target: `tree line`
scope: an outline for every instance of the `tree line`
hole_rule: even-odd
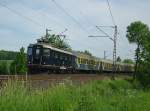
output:
[[[0,60],[15,60],[16,57],[18,53],[19,52],[11,51],[0,50]]]

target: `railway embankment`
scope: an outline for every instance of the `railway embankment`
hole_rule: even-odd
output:
[[[67,81],[63,84],[57,84],[45,89],[42,88],[37,90],[32,90],[31,87],[29,88],[19,82],[8,82],[8,84],[0,90],[0,99],[1,97],[0,106],[0,110],[2,111],[6,111],[10,110],[17,111],[23,110],[24,111],[117,111],[149,111],[150,109],[149,104],[150,106],[150,91],[144,91],[138,87],[125,80],[121,79],[112,80],[108,79],[105,79],[101,80],[96,80],[89,82],[85,84],[77,85],[71,84],[71,82]]]

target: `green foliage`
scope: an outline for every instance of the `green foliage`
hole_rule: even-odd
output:
[[[121,59],[119,55],[117,58],[117,62],[121,62]]]
[[[138,21],[131,23],[127,28],[127,35],[126,35],[130,43],[135,43],[137,46],[137,48],[135,52],[136,59],[135,57],[136,63],[135,72],[136,70],[136,73],[139,68],[138,65],[139,67],[139,63],[141,59],[141,54],[143,50],[146,38],[148,38],[150,32],[149,29],[148,25],[145,24],[139,21]]]
[[[8,51],[0,50],[0,60],[14,60],[16,57],[18,53],[19,52]]]
[[[20,51],[17,55],[16,59],[12,62],[11,67],[10,69],[12,74],[25,74],[27,71],[27,65],[26,61],[27,63],[26,55],[24,51],[26,50],[22,47],[20,50]]]
[[[14,61],[11,60],[0,60],[0,74],[10,74],[10,69],[11,63]]]
[[[86,50],[84,51],[78,51],[76,52],[82,53],[86,55],[92,56],[92,53],[90,51]]]
[[[20,50],[20,52],[6,51],[0,51],[0,59],[4,59],[2,60],[0,60],[0,74],[24,74],[28,71],[27,70],[26,55],[24,51],[26,50],[22,47]]]
[[[134,63],[133,60],[129,59],[125,59],[124,58],[123,63],[127,63],[132,64]]]
[[[134,22],[130,24],[131,25],[127,27],[127,37],[130,43],[135,43],[137,44],[137,48],[135,52],[136,59],[135,70],[134,78],[138,79],[143,86],[144,87],[150,87],[150,69],[149,71],[150,63],[150,31],[148,25],[147,25],[143,23],[138,21],[139,22]]]
[[[92,56],[92,53],[87,50],[86,50],[82,53],[88,54],[86,55]]]
[[[139,21],[135,22],[134,22],[130,24],[127,28],[127,37],[130,43],[134,43],[137,44],[137,48],[135,52],[135,61],[136,59],[135,67],[134,80],[135,78],[140,80],[142,84],[144,81],[145,83],[145,80],[147,76],[144,75],[150,75],[150,72],[148,72],[149,68],[148,69],[147,64],[149,67],[150,59],[150,52],[149,48],[150,44],[150,31],[148,25],[145,24]],[[148,83],[147,81],[146,83]],[[150,82],[149,83],[150,85]]]
[[[16,83],[9,82],[5,87],[1,89],[0,94],[1,101],[0,102],[0,110],[3,111],[10,111],[8,110],[15,111],[149,111],[150,109],[149,104],[150,106],[150,91],[145,91],[134,89],[133,88],[132,84],[124,80],[116,80],[112,81],[110,80],[106,80],[104,81],[96,81],[86,84],[87,85],[78,86],[63,84],[56,86],[54,86],[48,89],[43,90],[30,90],[22,84],[19,82],[14,82]]]
[[[145,24],[140,21],[138,21],[131,23],[127,28],[127,35],[126,35],[130,43],[133,43],[142,45],[144,37],[145,38],[148,34],[149,36],[149,29],[148,25]]]
[[[71,47],[70,46],[65,40],[66,39],[61,39],[60,36],[53,34],[54,35],[47,34],[49,35],[45,36],[38,40],[38,42],[43,43],[47,43],[53,46],[54,47],[59,48],[65,50],[71,51]]]

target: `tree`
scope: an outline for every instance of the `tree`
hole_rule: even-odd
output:
[[[121,62],[121,59],[119,55],[117,58],[117,62]]]
[[[20,50],[20,51],[17,55],[16,59],[12,62],[11,67],[11,72],[15,74],[25,74],[27,71],[27,61],[25,51],[26,50],[22,47]]]
[[[39,39],[38,40],[37,42],[49,44],[53,46],[54,47],[65,50],[71,51],[71,47],[70,46],[65,40],[66,39],[60,39],[62,38],[58,35],[53,34],[51,35],[52,34],[48,34],[43,37]]]
[[[9,74],[8,64],[7,61],[0,61],[0,74]]]
[[[149,34],[146,35],[144,39],[143,37],[143,46],[142,51],[140,57],[141,55],[140,68],[139,66],[140,70],[140,73],[138,75],[138,79],[144,88],[150,88],[150,31]]]
[[[0,50],[0,60],[14,60],[16,57],[18,52],[10,51]]]
[[[141,60],[141,56],[140,55],[142,51],[145,38],[149,33],[149,27],[145,24],[139,21],[138,21],[131,23],[127,28],[127,32],[126,36],[131,44],[132,43],[133,43],[137,45],[137,47],[135,51],[135,62],[136,60],[135,67],[135,72],[133,76],[133,79],[135,79],[137,75],[139,67],[140,67],[140,64],[139,64]]]
[[[133,60],[129,59],[125,59],[124,58],[123,63],[134,64]]]
[[[92,56],[92,53],[87,50],[86,50],[82,53],[88,54],[86,55]]]

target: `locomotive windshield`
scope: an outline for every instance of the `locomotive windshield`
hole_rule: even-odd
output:
[[[35,52],[36,55],[39,55],[40,53],[40,49],[38,47]]]
[[[32,49],[33,48],[29,47],[27,53],[29,56],[32,55]]]

